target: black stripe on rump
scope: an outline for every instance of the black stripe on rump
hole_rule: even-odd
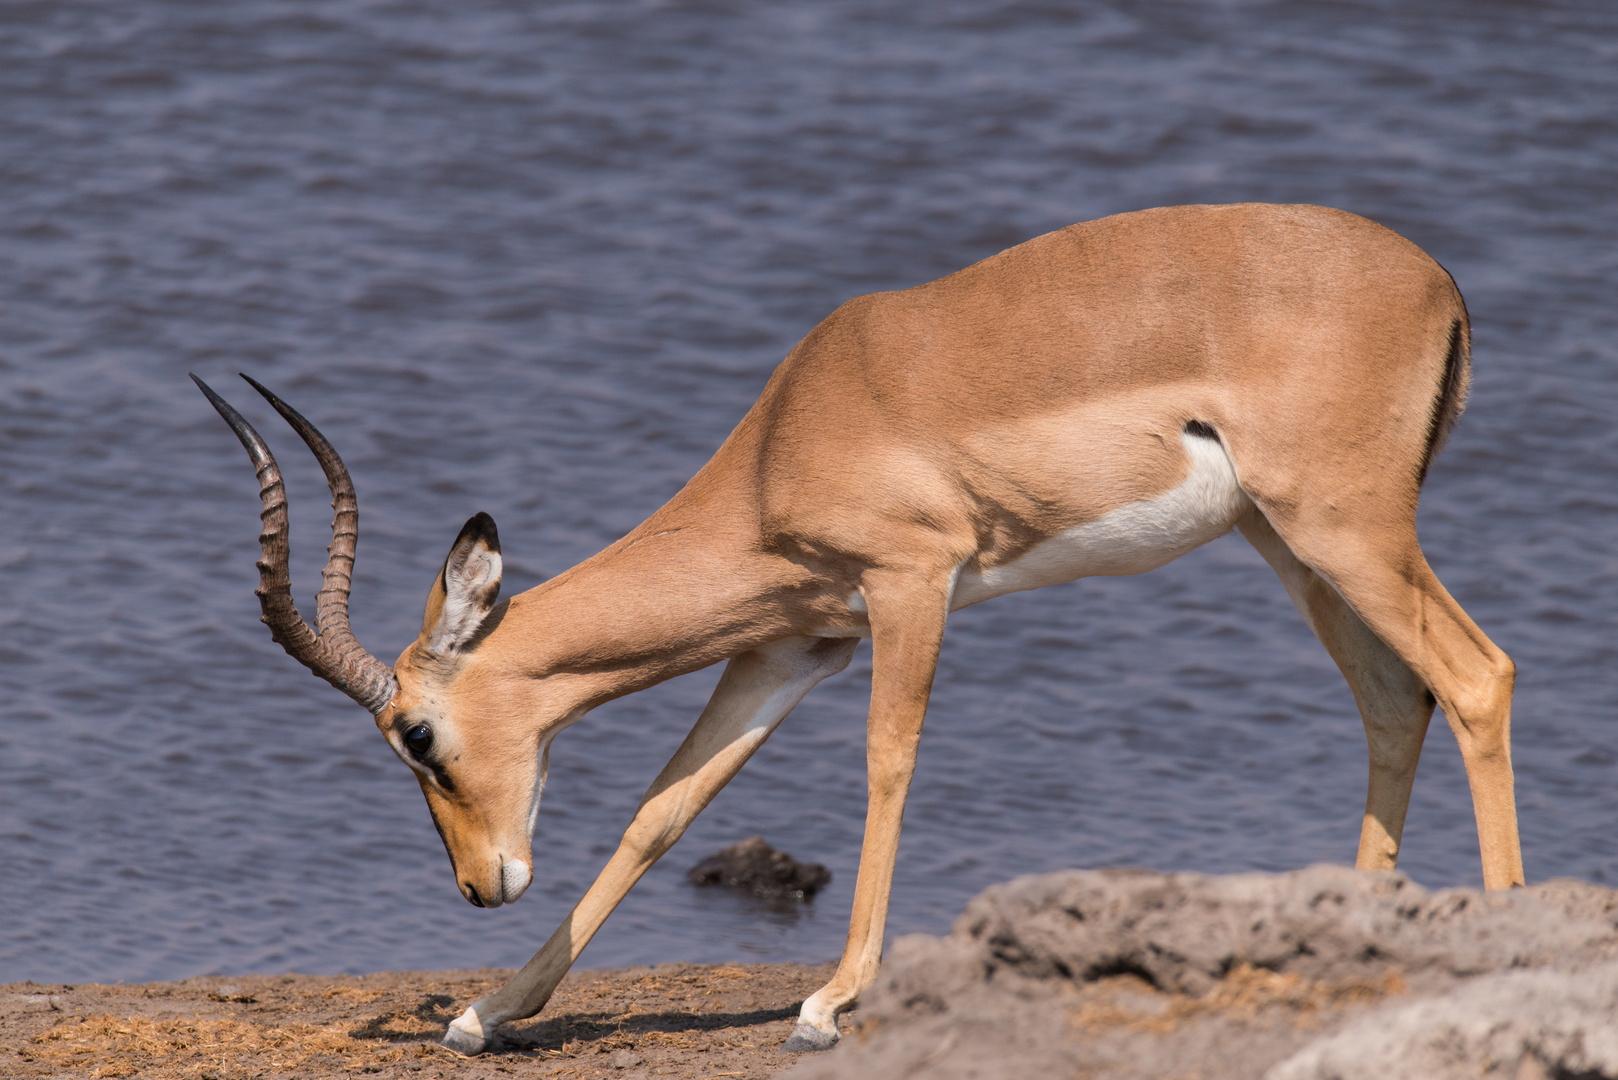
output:
[[[1424,483],[1430,464],[1443,444],[1463,407],[1467,381],[1469,353],[1465,323],[1461,318],[1452,322],[1444,373],[1432,406],[1425,449],[1417,475],[1418,488]]]

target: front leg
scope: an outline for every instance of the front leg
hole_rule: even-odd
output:
[[[680,747],[649,788],[614,855],[581,900],[538,953],[502,989],[470,1006],[447,1030],[443,1044],[468,1056],[484,1051],[499,1024],[537,1014],[589,941],[639,878],[678,840],[688,826],[816,683],[847,666],[859,639],[789,638],[743,653],[730,660],[706,708]]]
[[[837,1015],[854,1005],[859,993],[874,981],[879,966],[904,805],[915,767],[920,733],[937,664],[953,578],[940,582],[918,574],[868,574],[864,589],[869,607],[873,645],[872,695],[868,724],[868,810],[849,933],[843,956],[831,981],[805,1001],[793,1033],[783,1048],[788,1051],[826,1050],[838,1040]]]

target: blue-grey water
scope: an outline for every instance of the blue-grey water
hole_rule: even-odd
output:
[[[1420,531],[1439,576],[1520,667],[1513,739],[1527,873],[1618,882],[1618,6],[1587,2],[860,2],[324,2],[153,0],[132,4],[13,0],[0,8],[0,980],[118,980],[248,971],[353,971],[519,964],[542,942],[608,857],[645,784],[680,740],[717,674],[704,671],[603,708],[559,739],[535,838],[536,884],[516,907],[477,911],[461,900],[416,786],[358,707],[285,657],[256,619],[256,491],[245,454],[184,376],[193,369],[242,404],[279,451],[290,476],[298,596],[308,611],[330,519],[319,474],[293,437],[232,373],[248,370],[302,408],[346,454],[362,499],[355,628],[389,660],[416,634],[424,594],[461,522],[483,509],[500,522],[509,596],[606,546],[671,495],[719,444],[791,345],[848,296],[920,283],[1069,222],[1155,205],[1249,200],[1322,202],[1400,229],[1453,271],[1475,317],[1475,385],[1469,409],[1427,483]],[[983,886],[1023,872],[1113,864],[1226,872],[1353,860],[1363,795],[1365,744],[1347,688],[1256,553],[1231,536],[1140,579],[1096,579],[995,600],[952,620],[901,848],[889,931],[938,930]],[[862,824],[867,647],[848,671],[820,687],[612,918],[582,963],[829,958],[841,949]],[[1480,881],[1470,801],[1452,736],[1436,721],[1417,779],[1403,867],[1430,886]],[[835,870],[831,890],[792,915],[686,886],[681,872],[705,852],[753,833]]]

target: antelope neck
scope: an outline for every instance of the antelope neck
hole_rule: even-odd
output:
[[[794,632],[772,597],[802,581],[802,572],[785,561],[738,550],[733,544],[690,543],[697,531],[643,529],[547,582],[513,598],[500,624],[481,645],[495,668],[527,672],[533,678],[563,677],[581,682],[575,696],[588,708],[706,666]]]

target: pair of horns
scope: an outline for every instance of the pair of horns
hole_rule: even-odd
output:
[[[261,489],[260,583],[255,590],[262,608],[261,620],[271,629],[272,637],[294,658],[377,715],[394,697],[398,684],[391,668],[370,654],[358,643],[349,626],[348,605],[357,540],[357,497],[346,467],[330,444],[310,422],[250,376],[241,375],[292,426],[320,463],[331,491],[334,516],[328,562],[322,572],[322,586],[316,597],[316,629],[312,629],[298,612],[291,594],[287,502],[279,466],[265,442],[236,410],[193,374],[191,378],[243,443],[256,469]]]

